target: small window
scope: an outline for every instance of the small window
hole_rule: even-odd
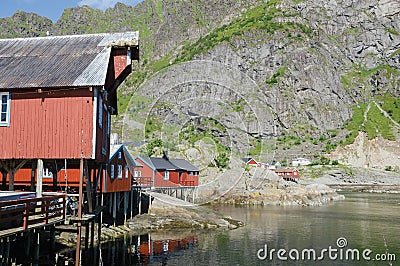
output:
[[[125,166],[125,177],[126,179],[129,178],[129,170],[128,166]]]
[[[164,180],[169,180],[169,171],[165,170],[164,175]]]
[[[122,169],[123,169],[122,165],[118,165],[118,179],[122,179]]]
[[[121,160],[122,158],[122,152],[119,152],[118,155],[118,159]]]
[[[102,98],[103,97],[99,96],[98,107],[99,111],[98,109],[98,123],[100,128],[102,128],[103,118],[103,103]]]
[[[111,165],[110,168],[110,177],[112,181],[114,178],[114,165]]]
[[[134,177],[141,177],[141,171],[139,170],[135,170],[134,173]]]
[[[9,93],[7,92],[1,92],[0,95],[1,100],[0,113],[0,126],[9,126],[10,118],[10,100]]]

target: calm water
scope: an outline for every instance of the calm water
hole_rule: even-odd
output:
[[[397,261],[392,262],[392,265],[400,265],[400,195],[389,195],[354,193],[345,193],[346,200],[319,207],[277,207],[273,206],[243,207],[222,206],[217,209],[224,214],[245,222],[247,226],[235,230],[202,232],[198,231],[144,235],[139,237],[130,237],[103,245],[101,254],[103,265],[253,265],[391,265],[390,262],[366,261],[362,258],[362,250],[369,249],[373,252],[367,255],[372,259],[377,254],[391,253],[396,255]],[[318,258],[322,249],[330,247],[338,251],[332,251],[332,257],[339,256],[342,249],[342,259],[331,260],[328,251],[324,253],[324,261],[309,260],[306,252],[305,255],[307,260],[297,261],[290,259],[288,252],[292,249],[298,250],[300,259],[303,249],[314,249]],[[268,257],[264,260],[257,259],[257,251],[261,249],[267,244],[268,252],[272,249],[285,249],[288,253],[281,255],[289,260],[285,261],[278,258],[276,252],[272,254],[273,258]],[[346,253],[348,249],[358,250],[360,255],[360,261],[353,261],[352,253],[348,253],[346,262]],[[339,250],[336,240],[342,236],[347,240],[347,245]],[[296,257],[295,251],[291,251],[292,257]]]
[[[240,207],[224,206],[218,207],[219,211],[234,218],[245,222],[246,226],[237,230],[204,232],[188,232],[165,235],[154,234],[137,237],[128,237],[123,240],[103,246],[102,258],[105,265],[135,265],[139,264],[146,265],[317,265],[390,265],[390,262],[367,261],[362,258],[362,251],[369,248],[373,252],[367,255],[372,259],[378,254],[392,253],[396,255],[397,261],[392,262],[392,265],[400,265],[400,195],[390,195],[355,193],[345,193],[346,200],[323,206],[315,207],[280,207],[272,206]],[[328,251],[324,253],[324,261],[312,261],[305,252],[306,260],[300,261],[291,260],[288,253],[281,255],[288,257],[288,262],[278,259],[276,252],[272,254],[273,260],[268,257],[264,260],[257,259],[257,251],[266,245],[270,253],[271,249],[284,249],[288,252],[292,249],[299,249],[299,258],[303,249],[315,249],[318,258],[322,249],[338,249],[337,253],[332,250],[331,257],[339,256],[337,260],[331,260]],[[339,237],[345,237],[348,246],[342,248],[342,260],[339,259],[340,253],[337,243]],[[346,253],[347,249],[358,250],[360,255],[360,261],[354,261],[352,253],[348,253],[346,262]],[[292,257],[296,258],[296,252],[292,251]]]

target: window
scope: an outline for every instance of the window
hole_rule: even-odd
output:
[[[169,180],[169,171],[165,170],[164,175],[164,180]]]
[[[122,169],[123,169],[122,165],[118,165],[118,179],[122,179]]]
[[[111,165],[110,168],[110,177],[112,181],[114,178],[114,165]]]
[[[118,155],[118,159],[121,160],[122,158],[122,152],[119,152]]]
[[[125,177],[126,179],[129,178],[129,170],[128,166],[125,166]]]
[[[141,171],[139,170],[135,170],[134,173],[134,177],[141,177]]]
[[[0,112],[0,126],[9,126],[10,118],[10,100],[9,93],[7,92],[0,92],[1,101]]]

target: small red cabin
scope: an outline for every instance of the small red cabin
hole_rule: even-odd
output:
[[[255,159],[251,158],[242,158],[242,160],[245,164],[253,166],[259,166],[259,164]]]
[[[171,159],[166,156],[159,158],[155,157],[139,156],[135,157],[135,161],[143,166],[140,175],[142,182],[141,184],[148,184],[149,186],[157,188],[162,187],[182,186],[189,187],[194,187],[198,186],[199,180],[198,182],[199,169],[189,162],[183,159]]]
[[[297,182],[297,181],[300,177],[299,172],[298,170],[294,168],[295,169],[287,168],[284,168],[272,170],[273,171],[279,176],[286,180],[290,181],[294,181]]]

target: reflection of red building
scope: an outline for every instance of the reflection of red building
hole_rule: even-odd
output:
[[[198,235],[192,236],[180,239],[176,239],[154,240],[150,240],[150,242],[145,242],[140,244],[140,254],[142,255],[151,257],[152,256],[159,255],[171,252],[176,252],[182,250],[188,249],[193,246],[197,245],[198,241]]]

